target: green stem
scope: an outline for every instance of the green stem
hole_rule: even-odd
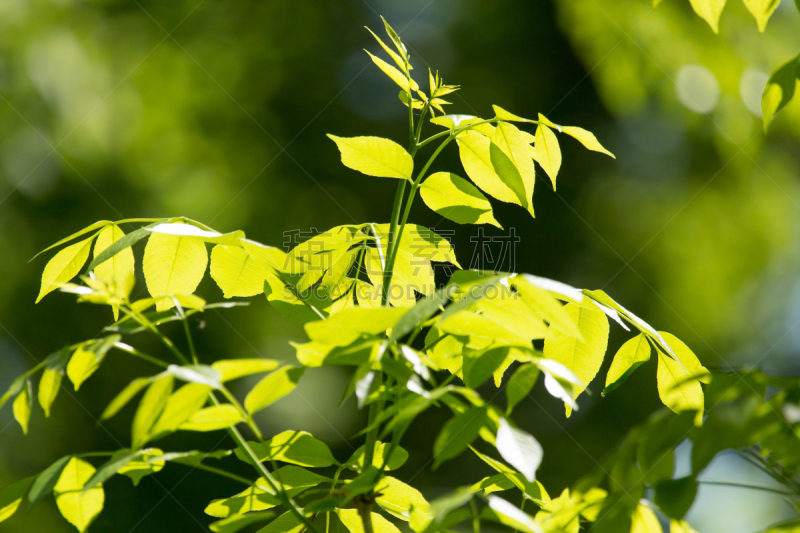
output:
[[[480,518],[473,498],[470,501],[470,508],[472,516],[472,521],[473,533],[480,533]]]
[[[259,440],[263,442],[263,435],[258,427],[255,423],[251,414],[247,412],[233,394],[228,389],[223,386],[220,391],[225,397],[239,412],[246,421],[247,424]]]
[[[195,468],[219,475],[220,476],[225,477],[249,486],[253,486],[253,481],[225,470],[214,467],[208,466],[199,462],[197,465],[191,465]]]
[[[177,348],[171,340],[160,332],[154,325],[139,313],[130,308],[123,306],[119,307],[129,316],[130,316],[145,328],[158,337],[165,346],[175,355],[178,360],[184,364],[189,364],[189,362],[186,358]]]
[[[698,480],[698,483],[705,485],[722,486],[739,488],[751,490],[756,490],[778,494],[786,496],[800,497],[800,495],[787,491],[783,491],[779,489],[775,488],[756,485],[746,484],[731,482]]]
[[[120,343],[119,342],[114,344],[114,347],[117,349],[125,352],[163,368],[167,368],[168,364],[155,357],[151,356],[140,351],[126,344]]]

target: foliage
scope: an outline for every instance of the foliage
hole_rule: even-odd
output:
[[[386,23],[389,44],[374,36],[396,66],[370,54],[374,63],[401,89],[399,99],[409,110],[409,147],[378,137],[332,137],[346,166],[370,176],[399,180],[390,222],[337,226],[286,251],[247,239],[243,231],[222,233],[187,217],[96,222],[50,248],[63,246],[45,266],[38,300],[57,290],[77,296],[79,302],[110,306],[115,319],[104,337],[65,346],[13,382],[0,403],[12,402],[14,417],[27,433],[34,395],[48,416],[65,373],[77,391],[98,370],[113,349],[158,366],[158,373],[133,379],[104,409],[103,420],[114,416],[141,394],[131,425],[131,447],[111,452],[78,453],[59,459],[42,472],[0,490],[0,521],[12,516],[25,498],[32,504],[51,491],[64,518],[84,532],[105,505],[105,481],[121,473],[135,483],[172,463],[201,469],[242,483],[244,491],[208,503],[212,531],[235,531],[255,523],[265,523],[262,532],[316,532],[340,524],[352,533],[395,533],[398,519],[418,533],[447,531],[468,520],[477,531],[486,520],[526,533],[577,531],[584,525],[603,531],[659,531],[655,508],[673,521],[673,531],[692,529],[682,520],[697,491],[697,475],[722,449],[738,449],[796,491],[792,477],[800,466],[795,431],[780,409],[798,398],[797,385],[757,374],[709,373],[686,344],[668,332],[658,331],[601,290],[584,290],[531,274],[457,270],[444,287],[436,286],[432,261],[460,267],[451,244],[431,229],[408,223],[417,190],[431,210],[460,224],[498,224],[487,196],[522,207],[532,215],[537,164],[555,187],[562,161],[558,133],[572,136],[589,150],[611,155],[588,130],[557,125],[542,115],[528,120],[494,105],[494,118],[443,114],[444,97],[459,90],[429,70],[427,93],[413,80],[408,52],[395,31]],[[566,415],[579,408],[577,399],[599,372],[608,347],[610,320],[633,335],[614,356],[603,394],[610,393],[656,354],[658,394],[667,408],[630,435],[604,468],[553,498],[535,477],[545,452],[535,438],[512,422],[513,409],[529,394],[541,374],[548,393],[565,403]],[[265,359],[220,359],[201,365],[186,318],[211,308],[230,308],[238,302],[209,303],[194,293],[208,269],[226,298],[263,295],[284,316],[303,323],[309,341],[295,344],[298,366]],[[365,444],[344,462],[308,432],[288,431],[265,438],[252,416],[292,392],[307,370],[322,366],[341,366],[352,370],[345,397],[353,395],[369,413]],[[453,413],[432,443],[434,468],[471,451],[498,473],[429,501],[416,488],[386,473],[400,467],[409,456],[400,443],[418,415],[434,407]],[[213,452],[171,452],[147,446],[176,431],[227,431],[236,448]],[[467,180],[449,171],[427,175],[433,162],[454,139]],[[693,444],[692,475],[672,480],[673,447],[688,438]],[[135,263],[131,247],[146,239],[142,268],[150,297],[132,300]],[[172,362],[132,346],[141,332],[158,338]],[[234,459],[252,466],[257,479],[245,478],[207,462]],[[248,376],[263,376],[241,401],[229,390],[228,382]],[[489,380],[506,391],[505,409],[485,399],[478,389]],[[171,321],[183,324],[188,354],[158,327]],[[440,141],[415,175],[415,159],[420,149]],[[421,138],[426,114],[443,131]],[[520,507],[494,492],[520,491]],[[479,451],[479,447],[494,448],[501,460]],[[708,401],[718,407],[704,418]],[[536,508],[533,515],[524,510],[528,500]],[[126,234],[121,225],[141,225]],[[71,282],[86,266],[79,285]],[[40,372],[37,395],[33,382]]]

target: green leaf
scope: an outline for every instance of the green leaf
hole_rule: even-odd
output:
[[[135,265],[133,253],[130,248],[126,248],[104,263],[97,265],[94,271],[96,276],[107,284],[116,296],[121,299],[127,299],[134,285],[135,279],[134,269]],[[125,233],[115,224],[110,224],[99,232],[93,252],[94,258],[114,243],[125,237]],[[118,319],[119,312],[118,305],[113,307],[115,321]]]
[[[24,374],[17,377],[12,383],[7,391],[3,395],[0,399],[0,408],[2,408],[9,399],[19,394],[27,383],[27,374]]]
[[[307,432],[285,431],[262,443],[248,442],[260,461],[275,460],[308,467],[326,467],[337,463],[327,446]],[[249,457],[245,456],[241,450],[237,449],[235,453],[240,460],[250,463]]]
[[[112,223],[112,221],[102,220],[92,224],[49,246],[35,255],[30,261],[32,261],[40,255],[48,251],[94,230],[99,230]]]
[[[400,70],[405,74],[408,74],[408,69],[405,60],[396,52],[390,48],[370,29],[366,28],[370,33],[377,41],[384,50],[392,59]]]
[[[492,207],[487,198],[472,184],[455,174],[446,172],[439,172],[431,175],[421,184],[420,189],[421,196],[426,205],[436,213],[459,224],[491,224],[502,229],[501,225],[494,218]]]
[[[152,233],[145,248],[143,263],[143,269],[148,290],[152,296],[156,298],[173,294],[190,295],[194,292],[204,275],[208,261],[208,254],[203,240],[197,237],[190,237],[160,233]],[[169,297],[157,300],[156,309],[160,311],[168,309],[175,305]]]
[[[161,471],[165,465],[165,461],[163,458],[163,451],[157,448],[149,448],[145,450],[142,450],[125,465],[118,470],[118,473],[129,477],[132,481],[134,486],[138,486],[140,480],[144,477]],[[121,456],[128,452],[128,450],[120,450],[114,456]]]
[[[379,335],[384,333],[394,325],[407,310],[403,308],[351,308],[333,314],[326,320],[308,323],[304,327],[309,338],[314,341],[334,346],[346,346],[357,340],[363,335]]]
[[[150,431],[166,405],[172,392],[173,388],[174,379],[171,375],[167,375],[154,380],[149,386],[142,399],[134,416],[132,426],[132,433],[133,449],[139,449],[150,439]]]
[[[534,501],[541,506],[546,502],[550,502],[550,498],[543,486],[538,481],[530,482],[521,474],[504,464],[490,457],[479,452],[471,447],[471,450],[482,460],[492,468],[503,475],[525,494],[526,498]]]
[[[606,383],[602,395],[605,396],[614,390],[628,379],[629,377],[637,368],[650,359],[651,351],[649,342],[644,334],[640,334],[624,343],[614,357],[606,378]]]
[[[212,387],[206,384],[190,383],[185,385],[170,395],[161,414],[149,433],[155,438],[174,432],[186,422],[206,404]]]
[[[67,375],[73,384],[76,391],[80,388],[81,384],[93,374],[99,368],[108,352],[121,337],[120,335],[116,334],[104,338],[87,342],[80,345],[73,354],[67,366],[66,371]]]
[[[245,238],[244,232],[240,231],[236,231],[224,234],[213,230],[199,223],[186,219],[181,219],[181,222],[164,222],[155,224],[147,227],[148,230],[154,233],[185,237],[196,237],[203,241],[208,243],[241,246],[241,240]]]
[[[336,512],[342,522],[350,533],[365,533],[362,519],[357,509],[337,509]],[[373,533],[400,533],[399,529],[380,514],[374,512],[370,514],[373,529]]]
[[[231,455],[232,451],[228,450],[218,450],[211,452],[206,452],[194,450],[186,452],[171,452],[154,457],[149,461],[168,461],[189,466],[196,467],[206,459],[221,459]]]
[[[573,126],[566,126],[561,128],[561,132],[571,136],[579,141],[583,146],[589,150],[599,152],[608,155],[616,160],[616,156],[602,146],[593,133],[582,128]]]
[[[243,414],[231,404],[223,404],[223,405],[208,407],[195,412],[187,421],[180,425],[178,429],[187,431],[206,432],[229,428],[245,420]]]
[[[394,470],[402,466],[407,460],[409,456],[407,451],[399,446],[395,446],[385,470]],[[374,451],[372,465],[379,469],[382,467],[388,455],[391,445],[376,440]],[[351,456],[345,464],[359,471],[363,470],[365,445],[361,445]]]
[[[14,401],[12,406],[14,418],[18,422],[22,429],[24,434],[27,435],[31,413],[32,387],[30,381],[27,381],[27,385],[23,388]]]
[[[280,361],[263,358],[251,358],[249,359],[239,359],[219,360],[212,363],[211,367],[219,373],[221,382],[231,381],[239,378],[255,374],[267,372],[277,369],[280,365]]]
[[[468,130],[458,135],[457,140],[461,162],[468,176],[482,191],[499,200],[520,205],[531,211],[531,199],[527,197],[526,187],[519,172],[515,172],[513,163],[500,147],[495,144],[482,134]],[[498,172],[496,165],[502,168],[502,172]]]
[[[225,518],[236,514],[269,509],[282,503],[275,492],[263,478],[259,478],[251,487],[233,497],[212,501],[205,510],[206,514],[220,518]],[[273,472],[273,477],[292,498],[310,488],[331,480],[296,466],[285,466]]]
[[[30,477],[18,481],[1,489],[0,490],[0,522],[5,521],[15,514],[21,503],[25,493],[29,488],[35,477]]]
[[[672,350],[673,354],[683,367],[687,371],[695,378],[704,383],[710,383],[710,376],[709,372],[699,361],[697,357],[686,344],[670,333],[661,331],[659,333]]]
[[[422,298],[397,321],[392,328],[392,332],[390,336],[390,342],[397,341],[415,329],[420,324],[429,318],[449,301],[449,296],[452,291],[450,287],[435,292],[432,296],[428,297]]]
[[[121,450],[116,453],[94,473],[83,486],[81,493],[85,494],[97,486],[102,484],[115,475],[137,457],[142,451]]]
[[[210,267],[211,276],[223,292],[225,298],[254,296],[262,293],[264,289],[264,282],[268,274],[268,264],[256,257],[251,256],[245,248],[238,246],[219,244],[212,249]]]
[[[457,456],[465,450],[478,435],[486,420],[486,410],[482,407],[469,407],[462,413],[455,416],[446,423],[434,442],[434,469],[444,462]]]
[[[476,352],[468,350],[463,353],[463,364],[462,371],[464,383],[472,389],[476,389],[492,376],[509,358],[511,351],[511,347],[505,346],[500,346],[481,352]]]
[[[662,402],[675,413],[679,413],[683,411],[697,411],[695,422],[698,427],[702,422],[704,403],[704,398],[702,388],[698,380],[692,379],[692,375],[677,361],[658,351],[657,389]]]
[[[541,463],[543,454],[542,447],[535,438],[526,432],[516,428],[511,427],[505,419],[500,419],[496,440],[497,449],[503,459],[523,474],[529,482],[534,482],[536,471]]]
[[[405,46],[397,33],[381,15],[381,20],[383,21],[385,30],[387,34],[390,38],[395,46],[398,52],[407,64],[408,62],[408,54]]]
[[[375,489],[375,502],[386,511],[397,518],[408,522],[412,530],[418,532],[423,532],[434,518],[434,513],[429,503],[418,490],[395,478],[386,475],[378,484]]]
[[[678,521],[674,520],[670,522],[670,533],[699,533],[695,530],[694,530],[688,522],[682,520]]]
[[[524,206],[533,216],[533,206],[532,199],[536,180],[535,167],[531,158],[530,147],[522,133],[516,126],[506,122],[501,122],[497,124],[490,152],[490,156],[495,170],[505,183],[514,184],[513,188],[520,200],[520,205]],[[498,147],[506,157],[500,157],[495,147]],[[516,185],[521,182],[522,186]]]
[[[726,3],[726,0],[689,0],[695,12],[709,24],[714,33],[718,33],[719,29],[719,20]]]
[[[221,389],[221,374],[211,366],[205,365],[189,365],[181,366],[172,364],[167,367],[167,372],[180,380],[190,383],[205,385],[214,389]]]
[[[460,311],[445,319],[438,327],[443,331],[456,336],[467,337],[489,341],[496,341],[518,346],[529,346],[531,339],[505,327],[500,317],[494,317],[467,311]]]
[[[377,137],[358,137],[346,138],[334,136],[328,135],[336,144],[341,154],[342,163],[349,168],[356,170],[370,176],[395,178],[411,180],[414,166],[413,160],[403,147],[391,140]]]
[[[54,488],[56,503],[62,515],[81,532],[85,531],[103,508],[105,500],[104,490],[101,485],[93,488],[84,494],[83,490],[84,484],[95,474],[95,468],[83,460],[73,457],[64,468]]]
[[[557,328],[552,328],[553,337],[545,339],[543,354],[546,358],[562,364],[573,373],[583,384],[573,386],[573,399],[577,397],[595,377],[601,367],[607,346],[609,331],[609,324],[603,311],[590,309],[570,303],[565,308],[577,325],[583,340],[567,335]],[[567,413],[569,417],[571,410],[567,405]]]
[[[306,527],[293,512],[287,511],[265,527],[257,531],[257,533],[299,533]]]
[[[555,134],[546,124],[538,124],[535,136],[535,159],[550,178],[555,191],[556,187],[556,178],[561,165],[562,159],[559,143]],[[545,118],[540,114],[539,117],[541,121]]]
[[[375,64],[393,81],[407,94],[411,96],[411,91],[419,88],[416,82],[406,76],[404,72],[402,72],[389,64],[380,58],[375,56],[368,51],[365,50]]]
[[[148,226],[140,228],[127,234],[123,237],[115,241],[98,255],[94,257],[87,270],[92,271],[99,265],[104,263],[114,257],[119,253],[127,249],[139,241],[151,235],[151,233],[148,228],[155,226],[159,223],[157,222]]]
[[[692,476],[676,479],[670,479],[662,481],[655,486],[655,493],[654,502],[659,506],[660,510],[670,518],[679,520],[682,519],[694,502],[698,487],[697,482]]]
[[[46,265],[42,275],[41,287],[35,303],[38,303],[47,294],[57,289],[63,284],[68,282],[79,273],[88,258],[94,236],[66,247],[58,252]]]
[[[523,118],[504,109],[496,105],[492,105],[493,109],[495,113],[496,118],[502,121],[535,123],[539,121]]]
[[[111,401],[102,414],[100,418],[100,422],[106,420],[116,415],[121,409],[125,407],[136,394],[149,385],[152,381],[148,378],[136,378],[130,383]]]
[[[776,113],[782,109],[793,98],[796,88],[798,78],[800,78],[800,55],[797,55],[789,61],[781,66],[772,73],[763,92],[762,99],[762,114],[764,127],[765,129]]]
[[[28,500],[32,505],[44,496],[51,492],[55,486],[63,470],[73,456],[69,455],[61,458],[53,463],[36,477],[34,482],[28,495]]]
[[[508,382],[505,389],[507,401],[507,414],[511,412],[517,404],[529,394],[538,379],[540,372],[538,366],[532,363],[529,363],[519,366]]]
[[[511,528],[526,533],[544,533],[543,528],[533,520],[533,518],[526,513],[507,501],[499,497],[490,495],[488,498],[488,507],[484,508],[480,516],[491,519]]]
[[[50,409],[59,392],[63,376],[62,369],[45,368],[40,379],[39,386],[38,400],[40,405],[44,411],[46,417],[49,418],[50,414]]]
[[[264,408],[285,396],[294,390],[297,384],[305,371],[305,367],[296,367],[286,366],[266,376],[247,394],[244,404],[246,409],[252,414]]]
[[[261,512],[251,512],[246,514],[236,515],[214,522],[209,526],[210,530],[215,533],[235,533],[248,526],[255,523],[269,520],[275,516],[275,512],[271,511],[263,511]]]

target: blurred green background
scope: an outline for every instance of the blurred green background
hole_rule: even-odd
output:
[[[405,143],[407,120],[395,88],[361,51],[378,47],[363,25],[378,29],[383,14],[407,42],[419,82],[429,66],[464,90],[452,96],[449,112],[489,116],[493,103],[529,118],[541,112],[557,123],[587,127],[617,156],[617,161],[586,151],[566,137],[562,144],[565,159],[556,195],[543,178],[535,191],[536,220],[510,204],[495,205],[498,220],[521,236],[513,269],[554,278],[582,287],[601,288],[651,323],[684,339],[707,367],[726,368],[754,365],[782,375],[800,373],[800,283],[795,273],[800,265],[800,105],[796,101],[779,114],[766,136],[761,130],[760,95],[770,71],[800,50],[799,14],[792,3],[784,0],[763,35],[742,5],[732,0],[723,15],[718,36],[682,0],[666,0],[654,10],[648,0],[403,0],[126,1],[120,0],[1,0],[0,5],[0,387],[62,345],[94,337],[110,319],[106,309],[75,305],[71,296],[55,294],[33,306],[45,258],[27,262],[40,249],[95,220],[186,215],[224,231],[243,229],[254,240],[281,247],[286,230],[324,229],[349,222],[388,222],[396,182],[363,176],[341,166],[335,146],[323,134],[388,136]],[[562,406],[539,389],[516,411],[515,420],[542,442],[546,456],[538,477],[554,495],[597,466],[630,427],[659,407],[652,363],[609,397],[600,399],[600,376],[574,416],[565,420]],[[36,408],[29,437],[23,437],[7,406],[0,414],[0,486],[37,472],[68,452],[117,449],[129,441],[130,410],[102,426],[95,419],[121,386],[150,369],[116,352],[77,394],[66,383],[48,422]],[[203,531],[207,502],[239,491],[238,486],[174,465],[133,489],[128,478],[115,478],[106,485],[106,507],[92,531]],[[340,460],[348,458],[365,417],[351,402],[337,408],[348,375],[337,370],[311,370],[294,394],[263,411],[259,421],[268,432],[304,428],[329,443]],[[303,339],[301,326],[286,321],[259,296],[249,306],[193,319],[202,359],[266,356],[293,359],[289,340]],[[753,532],[792,511],[779,500],[740,489],[704,489],[689,518],[701,532]],[[431,443],[446,414],[433,412],[418,420],[404,443],[413,458],[396,474],[430,496],[489,474],[485,465],[467,455],[430,473]],[[50,499],[0,525],[0,531],[72,532]],[[461,263],[470,263],[477,227],[459,227],[416,204],[411,221],[449,232]],[[714,479],[761,479],[728,456],[711,465]],[[180,434],[159,443],[165,450],[201,446]],[[217,432],[199,439],[205,450],[232,445]],[[211,302],[223,299],[217,286],[204,281],[198,293]],[[435,164],[463,175],[455,150]],[[627,338],[612,327],[611,353]],[[505,234],[487,226],[488,235]]]

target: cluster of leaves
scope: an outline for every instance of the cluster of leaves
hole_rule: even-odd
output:
[[[771,75],[764,90],[762,97],[762,116],[765,129],[774,116],[793,99],[797,84],[800,79],[800,53],[775,70]],[[723,10],[726,4],[726,0],[689,0],[694,11],[707,22],[716,34],[719,30],[719,21]],[[764,31],[768,21],[780,4],[780,0],[742,0],[745,6],[755,18],[760,32]],[[653,5],[657,6],[662,0],[653,0]],[[799,11],[800,9],[800,2],[796,2]]]
[[[104,337],[65,347],[16,380],[0,401],[0,407],[12,399],[15,418],[26,431],[35,394],[47,416],[66,374],[76,389],[92,376],[112,349],[149,361],[160,370],[154,375],[136,378],[106,407],[100,419],[109,419],[142,393],[131,422],[131,448],[62,457],[43,472],[0,490],[0,521],[12,516],[26,498],[31,504],[52,491],[64,517],[84,532],[105,503],[103,483],[120,473],[137,482],[175,462],[242,482],[243,492],[210,502],[205,513],[218,519],[210,529],[228,533],[264,521],[263,533],[314,532],[340,524],[352,533],[397,533],[393,519],[404,521],[417,533],[445,532],[463,521],[492,521],[526,533],[578,531],[580,519],[594,521],[617,495],[595,485],[551,498],[535,477],[544,452],[534,437],[513,424],[512,413],[542,375],[547,392],[564,402],[567,416],[578,407],[576,400],[600,370],[607,349],[610,319],[635,335],[614,356],[603,393],[612,392],[655,353],[658,359],[657,387],[663,403],[691,428],[703,425],[704,383],[710,376],[689,348],[672,334],[659,332],[603,292],[582,290],[535,275],[457,270],[443,288],[435,284],[432,261],[459,266],[449,242],[433,231],[407,222],[417,189],[430,209],[458,223],[497,223],[487,196],[519,205],[533,214],[532,195],[537,163],[554,183],[562,160],[556,131],[570,135],[592,150],[608,153],[588,130],[522,118],[495,106],[492,120],[462,115],[433,116],[431,122],[446,129],[420,141],[424,118],[448,103],[440,98],[458,89],[429,73],[430,97],[413,81],[408,53],[396,33],[385,24],[393,48],[378,40],[398,68],[374,56],[373,61],[402,88],[400,99],[409,109],[409,150],[390,140],[372,137],[334,138],[345,165],[368,175],[400,180],[390,223],[339,226],[285,251],[249,240],[241,230],[223,234],[188,218],[100,221],[53,245],[64,246],[45,266],[38,300],[56,289],[77,295],[79,301],[110,306],[115,318]],[[227,299],[262,294],[284,316],[304,323],[308,341],[294,344],[299,366],[266,359],[217,360],[201,365],[186,318],[212,307],[229,307],[235,303],[209,304],[194,293],[209,266],[207,243],[212,245],[209,271]],[[306,369],[329,365],[349,367],[353,372],[344,394],[370,410],[364,445],[343,463],[309,433],[289,431],[265,439],[252,416],[293,391]],[[496,473],[429,503],[419,491],[386,473],[401,467],[408,456],[400,441],[417,416],[433,407],[453,412],[432,444],[435,467],[461,455],[479,438],[495,449],[501,460],[471,449]],[[213,452],[168,452],[148,445],[177,431],[227,431],[237,448]],[[474,184],[449,172],[427,173],[437,156],[454,139],[465,171]],[[135,265],[131,246],[146,238],[142,268],[149,297],[132,299]],[[239,460],[251,466],[258,478],[254,481],[205,462],[212,460]],[[159,327],[171,321],[183,322],[189,353],[185,355]],[[143,332],[160,339],[167,357],[145,353],[130,344]],[[652,519],[650,508],[639,504],[614,511],[634,525]],[[477,389],[490,380],[506,390],[504,408],[484,399]],[[251,375],[264,375],[241,400],[229,391],[228,382]],[[414,178],[416,152],[437,139],[443,140]],[[519,490],[523,504],[517,507],[494,493]],[[512,122],[536,125],[535,135],[515,127]],[[143,225],[125,235],[120,226],[132,223]],[[92,254],[80,284],[72,283]],[[523,509],[528,500],[538,509],[532,516]],[[98,456],[108,458],[95,468],[90,461]],[[37,395],[32,378],[41,371]]]

